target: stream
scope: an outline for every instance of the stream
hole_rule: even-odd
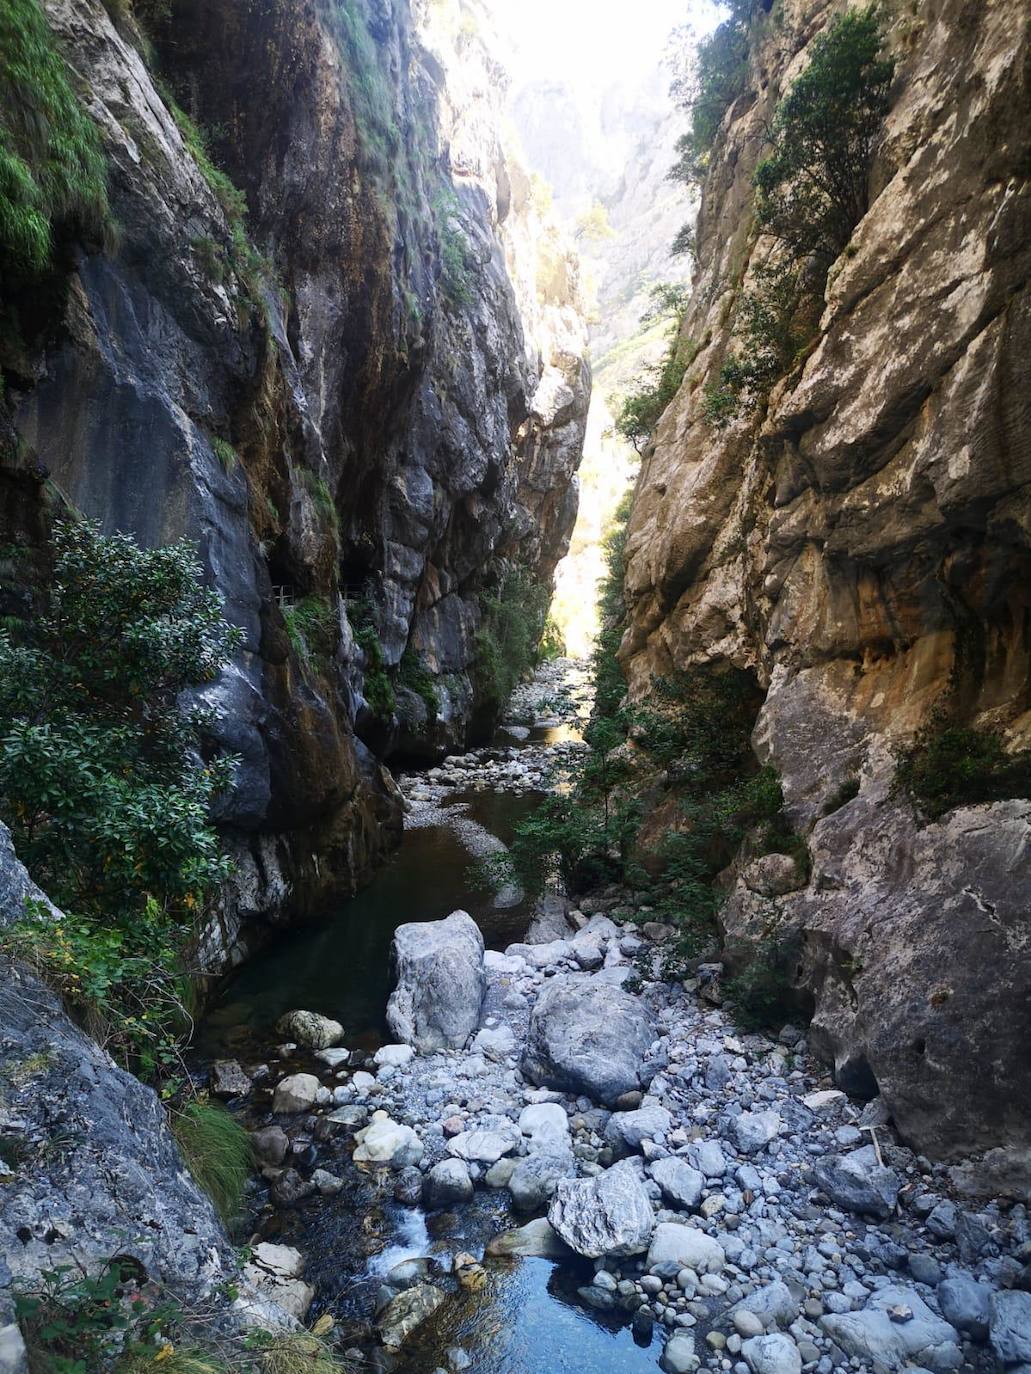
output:
[[[487,948],[501,949],[525,936],[533,910],[519,893],[496,894],[475,872],[475,859],[511,839],[515,824],[539,804],[542,770],[561,782],[563,760],[580,745],[579,725],[588,706],[583,668],[569,664],[524,689],[519,717],[527,723],[499,736],[470,775],[470,788],[433,789],[433,774],[401,779],[411,808],[401,847],[368,887],[321,923],[283,933],[230,978],[199,1029],[195,1053],[202,1062],[228,1057],[248,1065],[271,1060],[277,1072],[311,1068],[305,1057],[276,1056],[275,1022],[288,1010],[303,1007],[342,1022],[346,1048],[371,1054],[387,1039],[385,1013],[390,987],[390,950],[395,928],[402,923],[438,920],[457,909],[468,910],[482,930]],[[615,1316],[585,1307],[576,1292],[595,1272],[592,1263],[522,1258],[485,1261],[486,1283],[475,1293],[449,1284],[445,1304],[407,1341],[397,1362],[383,1364],[401,1374],[432,1374],[439,1369],[468,1369],[473,1374],[537,1374],[573,1370],[581,1374],[655,1374],[657,1356],[651,1336],[634,1338],[627,1313]],[[360,1330],[375,1312],[381,1281],[401,1263],[430,1260],[442,1278],[456,1249],[481,1254],[490,1237],[526,1219],[509,1215],[507,1190],[480,1192],[454,1211],[431,1213],[397,1204],[375,1178],[361,1173],[336,1149],[331,1166],[346,1182],[336,1197],[314,1197],[297,1209],[266,1209],[258,1224],[263,1238],[298,1247],[306,1257],[305,1279],[317,1289],[310,1320],[326,1311],[346,1329]]]

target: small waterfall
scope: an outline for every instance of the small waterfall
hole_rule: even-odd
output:
[[[399,1221],[395,1242],[369,1260],[369,1275],[385,1276],[398,1265],[412,1259],[422,1258],[429,1254],[431,1244],[424,1213],[419,1209],[405,1209]]]

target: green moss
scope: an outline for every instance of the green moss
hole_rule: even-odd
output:
[[[325,479],[305,468],[302,472],[302,479],[315,507],[335,536],[339,534],[339,516],[333,494]]]
[[[397,709],[397,701],[370,606],[364,600],[357,600],[348,604],[348,615],[354,629],[355,640],[362,652],[365,660],[363,692],[367,705],[376,718],[384,722],[391,721]]]
[[[252,1158],[250,1139],[245,1129],[223,1106],[210,1101],[195,1100],[172,1114],[171,1122],[172,1129],[186,1164],[198,1185],[208,1194],[224,1221],[230,1221],[239,1211],[244,1187],[251,1172]]]
[[[55,232],[64,226],[91,234],[98,234],[108,222],[105,159],[97,127],[81,108],[71,84],[69,70],[59,52],[38,0],[0,0],[0,252],[7,270],[31,279],[45,271],[51,261]]]
[[[327,598],[312,595],[282,606],[282,612],[287,633],[295,653],[302,664],[321,671],[327,667],[336,647],[339,627],[335,607]]]
[[[229,474],[234,471],[239,462],[239,456],[236,449],[230,442],[219,436],[214,436],[211,441],[213,450],[224,470]]]

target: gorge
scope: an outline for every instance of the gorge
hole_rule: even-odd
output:
[[[1031,1369],[1031,760],[1028,387],[1031,26],[1022,0],[732,0],[634,16],[569,0],[562,15],[469,0],[0,0],[0,1374],[392,1372],[762,1374]],[[558,55],[568,24],[590,24],[580,62]],[[655,36],[680,21],[665,59]]]

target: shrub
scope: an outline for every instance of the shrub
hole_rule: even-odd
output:
[[[235,448],[230,442],[216,435],[212,440],[212,447],[222,467],[226,473],[233,473],[239,461],[239,456]]]
[[[55,230],[63,227],[98,234],[108,221],[105,160],[98,130],[81,108],[70,83],[68,68],[60,55],[38,0],[0,0],[0,251],[6,275],[11,270],[30,279],[46,270],[51,258]]]
[[[304,665],[323,672],[327,667],[336,648],[339,627],[335,608],[327,598],[311,594],[294,603],[286,603],[282,609],[287,635],[298,659]]]
[[[616,431],[638,450],[650,437],[666,409],[678,393],[687,369],[695,354],[692,343],[680,337],[680,318],[678,313],[674,323],[674,331],[665,356],[657,366],[653,367],[638,388],[624,399],[616,419]]]
[[[339,533],[339,515],[333,493],[325,479],[307,469],[302,469],[302,479],[316,509],[323,518],[335,538]]]
[[[183,691],[214,681],[242,636],[223,622],[218,596],[202,587],[203,572],[188,542],[143,551],[126,535],[104,536],[92,522],[57,523],[53,539],[54,564],[48,613],[14,634],[0,630],[0,812],[30,873],[70,915],[57,925],[33,912],[4,938],[54,974],[66,992],[76,986],[111,1015],[118,1050],[152,1073],[180,1028],[182,957],[193,924],[230,870],[208,818],[211,801],[230,781],[233,759],[198,759],[210,715],[179,703]]]
[[[441,282],[446,296],[454,307],[468,306],[473,298],[470,276],[472,264],[469,245],[461,223],[459,202],[452,189],[439,193],[434,205],[434,210],[441,266]]]
[[[935,820],[957,806],[1001,800],[1016,796],[1031,797],[1031,749],[1007,753],[1002,737],[996,732],[965,727],[952,723],[938,714],[918,732],[912,745],[898,754],[894,789],[907,793],[926,816]]]
[[[211,1199],[224,1222],[230,1222],[240,1210],[244,1187],[251,1172],[252,1154],[249,1134],[226,1108],[212,1101],[197,1099],[171,1112],[171,1126],[185,1162],[196,1182]]]
[[[264,1374],[355,1374],[355,1365],[336,1356],[314,1332],[272,1333],[255,1333],[254,1347],[261,1352],[260,1371]]]
[[[846,248],[855,227],[868,208],[868,177],[874,144],[889,106],[888,93],[895,69],[891,59],[879,56],[882,41],[876,8],[852,9],[842,13],[812,45],[811,61],[778,105],[770,133],[771,150],[755,172],[757,218],[762,228],[780,239],[794,259],[816,254],[828,266]]]
[[[504,572],[496,589],[481,594],[481,623],[475,639],[476,656],[471,671],[479,700],[492,710],[500,710],[507,702],[517,684],[537,661],[551,597],[549,588],[539,582],[525,569],[511,567]]]
[[[362,652],[365,659],[363,693],[368,707],[377,719],[387,724],[391,721],[397,708],[396,696],[386,668],[386,662],[370,606],[364,601],[349,603],[348,614],[354,629],[355,640]]]
[[[402,657],[398,673],[399,685],[416,694],[423,700],[431,720],[437,717],[441,704],[435,678],[429,671],[415,650],[409,646]]]
[[[793,971],[799,959],[799,942],[796,936],[783,939],[768,939],[758,946],[749,964],[736,976],[724,981],[724,989],[730,1000],[735,1018],[746,1030],[764,1030],[777,1027],[796,1011],[797,996],[793,986]]]
[[[697,249],[695,229],[693,224],[685,224],[676,235],[671,246],[671,251],[674,256],[686,256],[695,257]]]
[[[671,179],[690,183],[704,180],[710,152],[727,110],[744,90],[747,74],[750,26],[755,15],[766,7],[761,0],[728,0],[729,15],[698,47],[694,70],[688,79],[675,85],[674,93],[689,116],[690,127],[677,143],[677,160],[670,172]]]

